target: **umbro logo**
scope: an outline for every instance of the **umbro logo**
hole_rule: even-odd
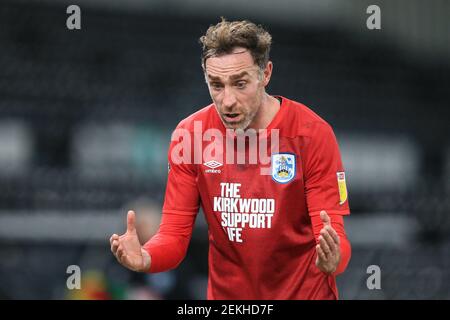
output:
[[[219,162],[214,160],[210,160],[210,161],[204,163],[204,165],[211,169],[207,169],[206,168],[205,173],[221,173],[221,171],[220,169],[216,170],[216,168],[221,167],[223,164]]]
[[[210,160],[212,161],[205,162],[204,165],[212,169],[215,169],[223,165],[219,162],[214,160]]]

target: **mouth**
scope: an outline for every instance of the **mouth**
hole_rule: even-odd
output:
[[[237,113],[225,113],[223,116],[227,122],[239,122],[241,117],[241,114]]]

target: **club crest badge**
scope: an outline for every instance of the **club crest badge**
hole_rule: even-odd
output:
[[[290,182],[296,175],[296,159],[294,154],[284,153],[276,154],[271,156],[271,162],[272,168],[271,166],[272,179],[279,183],[283,183],[282,184]]]

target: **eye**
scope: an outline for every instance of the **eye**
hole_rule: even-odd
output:
[[[236,83],[236,87],[239,89],[244,89],[246,86],[246,81],[239,81]]]
[[[220,90],[222,88],[222,84],[220,83],[214,82],[210,84],[211,88],[213,88],[215,90]]]

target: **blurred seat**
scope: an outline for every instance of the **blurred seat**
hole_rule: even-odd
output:
[[[77,126],[73,135],[73,146],[71,152],[71,161],[75,170],[83,177],[87,179],[109,179],[121,177],[125,180],[132,176],[141,180],[150,179],[156,179],[161,183],[166,176],[167,168],[167,152],[170,139],[170,132],[166,129],[156,127],[148,125],[140,125],[116,121],[108,123],[82,123]]]
[[[0,121],[0,174],[3,176],[12,176],[25,173],[29,171],[32,164],[33,150],[33,136],[27,124],[22,121],[11,119],[12,120],[4,119]]]
[[[346,172],[348,187],[355,192],[403,192],[413,188],[419,181],[420,157],[419,150],[415,143],[405,136],[372,135],[356,134],[342,134],[338,136],[341,152]]]

